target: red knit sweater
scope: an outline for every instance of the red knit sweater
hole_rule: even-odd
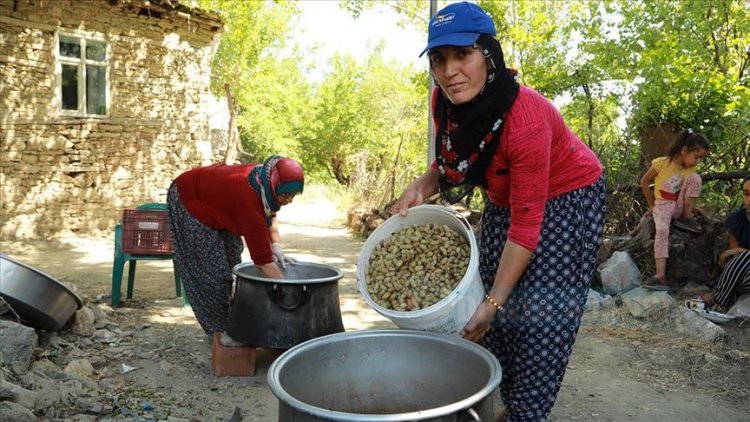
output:
[[[487,193],[490,201],[497,205],[511,208],[511,222],[507,238],[533,252],[537,248],[546,202],[550,199],[592,184],[601,176],[603,169],[597,157],[566,125],[560,113],[552,103],[534,90],[521,86],[518,95],[506,117],[499,147],[485,174],[487,179]]]
[[[217,164],[209,166],[193,169],[181,174],[175,181],[183,204],[191,215],[207,226],[217,230],[225,230],[244,238],[253,262],[257,265],[267,264],[273,261],[270,237],[261,200],[258,194],[250,186],[247,179],[250,171],[255,165],[232,165]]]

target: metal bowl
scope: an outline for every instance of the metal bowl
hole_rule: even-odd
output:
[[[386,422],[409,421],[454,422],[459,421],[494,420],[491,394],[500,383],[502,372],[499,362],[487,349],[466,340],[435,333],[407,330],[364,330],[329,335],[310,340],[291,348],[275,360],[269,368],[267,377],[270,388],[279,401],[279,421],[351,421]]]
[[[3,254],[0,254],[0,294],[17,313],[20,317],[32,327],[56,331],[61,329],[76,310],[82,307],[83,303],[78,295],[69,288],[54,278],[27,265],[14,260]]]

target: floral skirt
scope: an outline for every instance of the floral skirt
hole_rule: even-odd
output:
[[[225,330],[228,321],[233,280],[232,271],[235,265],[240,264],[243,247],[242,238],[224,230],[217,230],[207,226],[192,216],[181,202],[176,184],[172,184],[168,191],[167,200],[169,214],[170,228],[175,248],[175,257],[185,292],[198,322],[208,335]]]
[[[503,375],[500,391],[512,422],[546,420],[555,402],[576,336],[592,279],[598,250],[602,241],[606,202],[605,180],[603,176],[592,185],[568,193],[547,202],[538,245],[525,271],[508,299],[504,310],[498,313],[485,339],[485,347],[493,353],[501,363]],[[482,217],[479,273],[488,292],[492,287],[510,224],[510,209],[487,203]]]

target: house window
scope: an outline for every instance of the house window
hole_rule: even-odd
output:
[[[107,44],[103,41],[77,36],[59,34],[58,50],[59,94],[61,109],[64,114],[87,115],[106,115],[108,107],[107,97],[108,79],[107,65],[108,59]]]

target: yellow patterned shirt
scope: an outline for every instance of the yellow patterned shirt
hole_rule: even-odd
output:
[[[688,177],[692,174],[696,173],[696,167],[685,167],[678,165],[667,157],[660,157],[652,160],[652,166],[657,172],[654,182],[654,193],[656,199],[669,200],[677,200],[683,185]]]

